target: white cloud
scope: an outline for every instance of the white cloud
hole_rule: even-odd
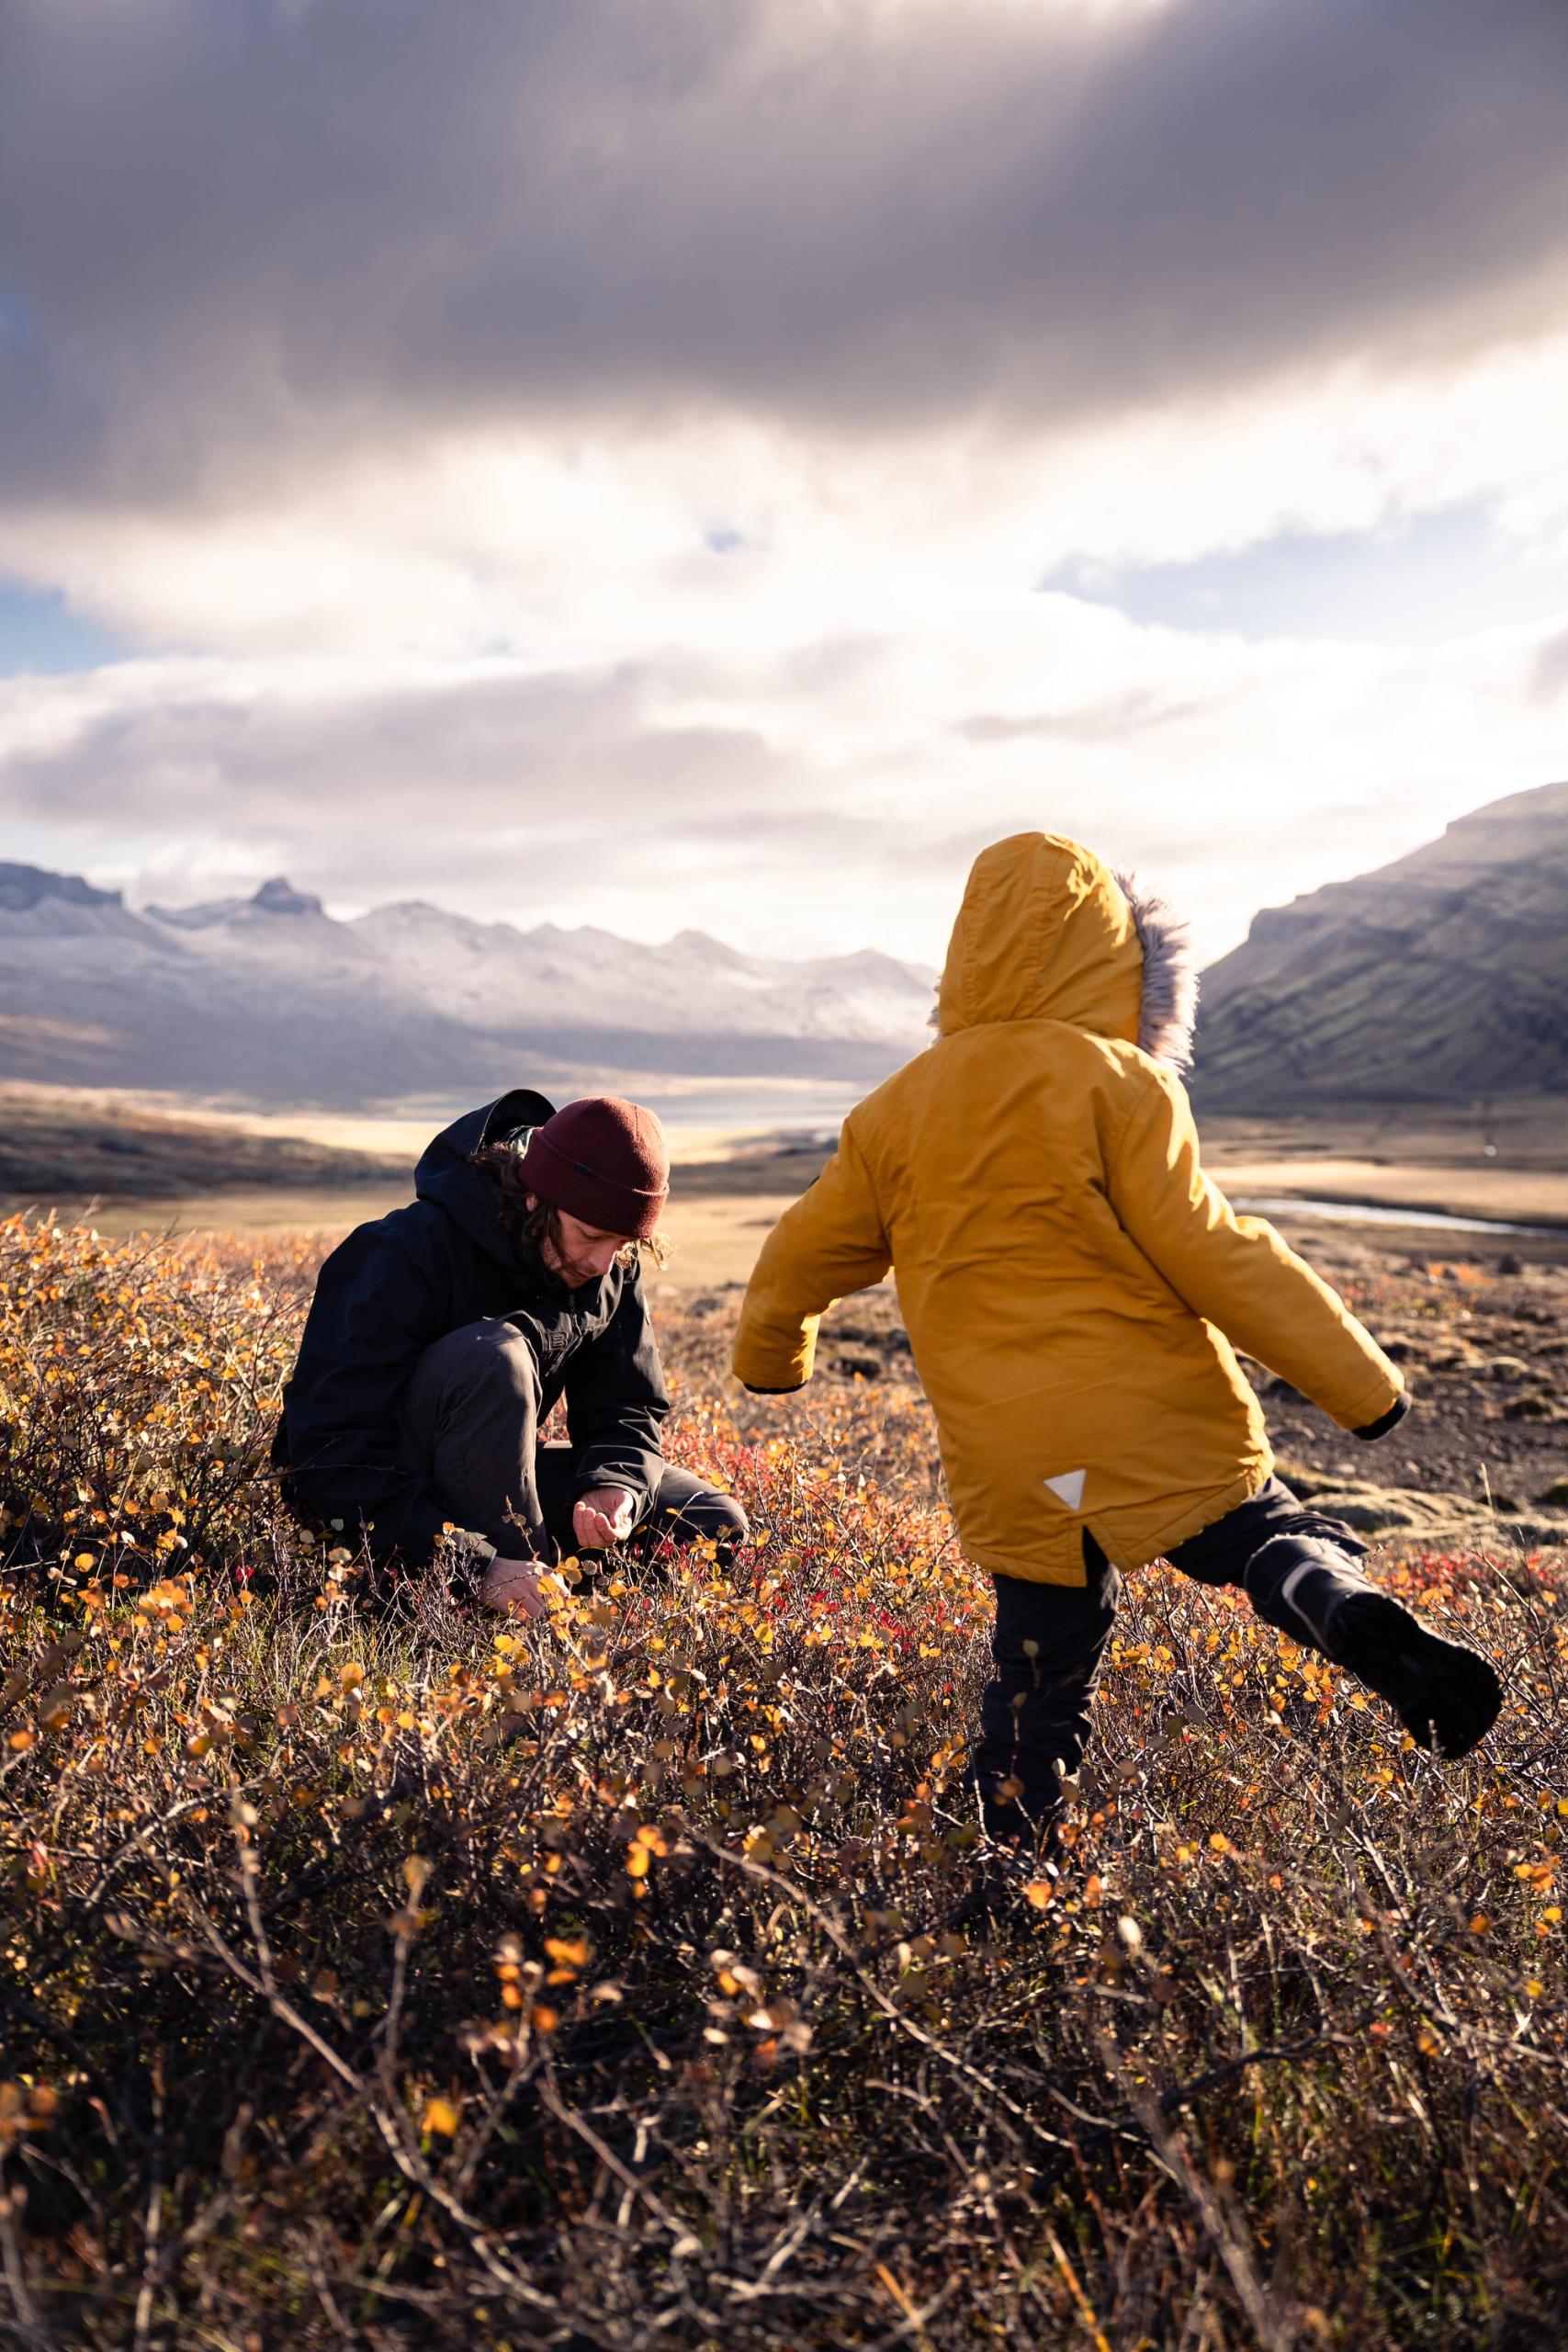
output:
[[[151,663],[0,691],[0,775],[16,818],[51,829],[62,858],[149,897],[197,896],[281,867],[339,904],[420,894],[480,915],[597,923],[653,939],[691,924],[781,953],[823,952],[869,942],[936,961],[969,857],[988,837],[1032,825],[1077,834],[1160,877],[1192,908],[1206,954],[1233,944],[1253,909],[1400,854],[1481,799],[1548,776],[1561,718],[1538,685],[1552,640],[1516,629],[1428,648],[1263,643],[1145,628],[1067,598],[1019,594],[942,613],[881,640],[793,646],[779,664],[687,655],[602,670],[258,659]]]

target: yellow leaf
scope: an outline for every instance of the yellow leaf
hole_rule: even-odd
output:
[[[437,2096],[430,2098],[426,2104],[422,2127],[425,2132],[439,2133],[449,2138],[456,2134],[459,2124],[459,2113],[457,2108],[446,2098]]]
[[[1026,1899],[1032,1906],[1043,1910],[1048,1907],[1053,1898],[1053,1887],[1049,1882],[1042,1880],[1029,1882],[1024,1890]]]

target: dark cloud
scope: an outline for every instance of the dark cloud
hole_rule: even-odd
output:
[[[1568,260],[1568,10],[1560,0],[1188,0],[1121,22],[1013,8],[805,9],[776,0],[7,0],[0,107],[0,493],[28,499],[219,500],[266,477],[441,425],[539,420],[568,430],[726,410],[854,436],[954,418],[1017,425],[1192,395],[1276,369],[1353,355],[1403,367],[1539,325]]]

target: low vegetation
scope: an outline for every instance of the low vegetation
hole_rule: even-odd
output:
[[[544,1629],[476,1620],[437,1577],[378,1595],[349,1543],[314,1546],[278,1513],[264,1453],[313,1268],[286,1247],[125,1245],[18,1219],[0,1227],[0,1500],[6,1511],[0,1786],[0,2261],[13,2338],[30,2346],[270,2346],[894,2347],[1555,2346],[1568,2303],[1568,2070],[1559,1854],[1568,1804],[1567,1624],[1553,1554],[1383,1550],[1377,1571],[1499,1658],[1511,1697],[1484,1755],[1437,1767],[1329,1669],[1218,1595],[1156,1568],[1133,1586],[1057,1859],[989,1882],[962,1786],[964,1740],[984,1670],[987,1596],[953,1548],[919,1399],[887,1380],[832,1376],[781,1418],[748,1419],[720,1377],[719,1311],[665,1320],[678,1396],[671,1450],[742,1493],[759,1536],[741,1570],[691,1556],[566,1585]]]

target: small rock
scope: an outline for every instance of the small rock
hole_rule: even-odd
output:
[[[1568,1510],[1568,1476],[1556,1480],[1534,1498],[1538,1506]]]
[[[1415,1528],[1421,1523],[1420,1514],[1393,1493],[1351,1496],[1330,1493],[1317,1498],[1317,1506],[1358,1532],[1373,1533]]]
[[[1525,1262],[1517,1253],[1506,1252],[1499,1257],[1496,1263],[1496,1271],[1501,1276],[1520,1276],[1525,1271]]]
[[[1529,1394],[1512,1399],[1503,1408],[1503,1418],[1512,1420],[1528,1420],[1540,1422],[1555,1422],[1562,1417],[1551,1396],[1540,1394]]]
[[[1498,1518],[1495,1524],[1498,1532],[1527,1547],[1562,1545],[1568,1537],[1568,1525],[1562,1521],[1526,1514],[1517,1517]]]
[[[870,1355],[841,1355],[836,1361],[835,1370],[846,1377],[858,1376],[874,1380],[882,1375],[884,1368],[880,1358]]]

